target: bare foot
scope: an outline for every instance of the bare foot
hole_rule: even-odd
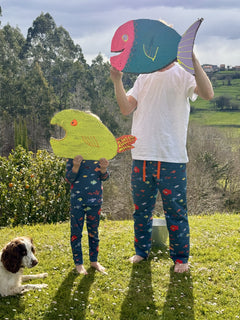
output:
[[[104,267],[98,262],[91,262],[91,267],[95,268],[96,270],[102,273],[107,275],[107,272],[104,270],[106,270],[105,267]]]
[[[135,255],[128,260],[132,263],[138,263],[142,261],[143,259],[144,261],[144,258],[138,255]]]
[[[179,273],[183,273],[188,271],[189,270],[189,266],[188,263],[184,263],[182,264],[176,263],[174,268],[174,272]]]
[[[83,265],[83,264],[79,265],[76,265],[76,269],[79,274],[82,274],[87,275],[88,273]]]

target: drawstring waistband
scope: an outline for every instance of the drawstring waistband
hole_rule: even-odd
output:
[[[143,165],[143,180],[145,183],[146,179],[146,160],[144,160]]]
[[[147,181],[146,180],[146,160],[144,160],[143,163],[143,182]],[[162,162],[158,161],[157,166],[157,179],[160,179],[160,175],[161,163]]]
[[[157,179],[160,179],[160,175],[161,163],[162,162],[158,161],[157,174]]]

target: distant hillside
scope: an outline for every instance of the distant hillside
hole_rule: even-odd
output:
[[[201,99],[197,99],[197,101],[191,104],[193,107],[193,109],[210,109],[222,111],[225,110],[229,111],[233,111],[240,110],[240,72],[234,71],[222,71],[209,74],[208,75],[212,83],[214,90],[215,98],[211,101],[206,101]],[[222,96],[226,97],[225,104],[221,105],[216,105],[217,99]]]

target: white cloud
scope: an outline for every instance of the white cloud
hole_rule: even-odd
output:
[[[105,60],[109,60],[110,54],[110,47],[112,34],[111,30],[109,31],[92,33],[87,36],[80,38],[75,38],[74,41],[75,43],[80,45],[82,49],[85,58],[90,65],[91,61],[96,58],[96,57],[100,52],[104,59]]]
[[[203,0],[197,1],[187,0],[183,1],[177,0],[130,0],[68,0],[67,2],[56,0],[1,0],[2,11],[2,16],[0,20],[4,26],[8,21],[12,27],[18,26],[25,37],[26,36],[28,28],[32,26],[32,22],[43,12],[50,13],[58,26],[63,26],[70,34],[73,40],[81,46],[84,55],[88,62],[95,58],[99,52],[108,59],[111,55],[110,51],[111,39],[116,29],[122,24],[129,20],[142,18],[157,19],[161,18],[174,25],[175,30],[181,35],[185,32],[188,27],[197,19],[203,17],[204,20],[198,32],[196,39],[196,50],[198,51],[200,62],[218,64],[223,63],[231,65],[240,65],[240,5],[239,0]]]
[[[240,43],[239,39],[229,39],[227,40],[220,37],[209,37],[204,43],[204,41],[196,47],[197,57],[198,55],[199,61],[203,64],[214,64],[218,65],[223,64],[227,65],[232,66],[240,65]]]

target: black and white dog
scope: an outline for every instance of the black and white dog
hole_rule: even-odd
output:
[[[31,238],[27,237],[17,237],[7,244],[0,253],[0,296],[7,296],[19,294],[34,289],[41,289],[47,287],[47,284],[30,284],[22,285],[22,281],[26,281],[31,279],[35,279],[44,278],[48,275],[47,273],[32,275],[22,275],[24,267],[31,268],[37,265],[38,261],[35,256],[35,250],[33,246],[33,242]]]

